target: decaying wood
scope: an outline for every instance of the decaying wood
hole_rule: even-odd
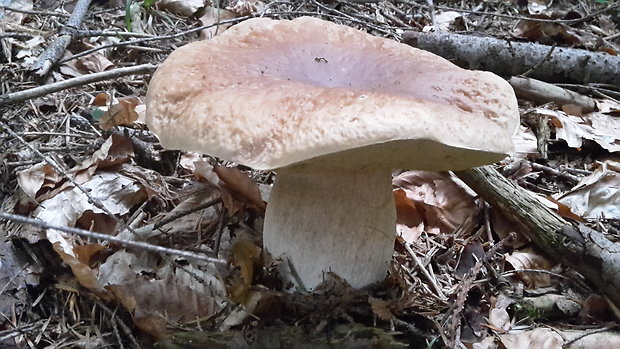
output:
[[[78,0],[70,17],[60,31],[59,35],[51,45],[47,47],[45,51],[39,56],[37,62],[30,68],[37,76],[43,76],[47,75],[53,65],[54,66],[64,54],[66,48],[74,37],[75,37],[84,17],[85,17],[91,2],[91,0]]]
[[[535,198],[519,187],[505,178],[490,166],[475,168],[455,173],[461,179],[491,205],[502,210],[504,214],[524,229],[521,229],[535,245],[547,254],[565,265],[574,269],[583,275],[615,304],[620,306],[620,244],[613,243],[607,239],[600,233],[581,224],[574,226],[546,207]]]
[[[571,104],[581,107],[583,113],[588,113],[596,110],[596,104],[594,99],[572,91],[535,79],[519,77],[511,77],[508,81],[514,89],[517,96],[531,101],[543,103],[554,102],[559,106]]]
[[[620,56],[615,56],[578,49],[555,47],[533,43],[517,42],[486,37],[479,37],[447,33],[430,33],[408,32],[403,35],[403,42],[434,53],[452,61],[463,68],[490,71],[502,76],[513,76],[522,74],[536,66],[529,76],[533,78],[549,82],[561,82],[586,83],[594,82],[620,85]]]

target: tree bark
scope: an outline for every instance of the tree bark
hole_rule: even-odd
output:
[[[475,168],[455,173],[461,179],[491,205],[501,210],[508,217],[513,219],[522,229],[525,235],[539,248],[558,261],[582,274],[616,305],[620,305],[620,244],[611,242],[601,233],[589,228],[582,224],[574,226],[549,209],[524,190],[505,178],[490,166]]]
[[[578,49],[548,46],[534,43],[517,42],[486,37],[480,37],[447,33],[430,33],[408,32],[403,35],[403,42],[412,46],[429,51],[452,61],[456,64],[464,68],[490,71],[502,76],[513,76],[523,74],[532,68],[537,67],[528,75],[533,78],[549,82],[567,82],[584,84],[593,82],[620,85],[620,56],[615,56]]]

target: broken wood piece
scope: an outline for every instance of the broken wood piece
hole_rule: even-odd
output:
[[[546,207],[534,197],[518,186],[504,177],[492,167],[488,166],[475,168],[454,173],[492,206],[502,210],[505,216],[511,219],[521,227],[525,235],[539,248],[547,254],[563,264],[579,272],[593,284],[616,305],[620,305],[620,244],[611,242],[601,233],[589,228],[582,224],[574,226]]]
[[[620,56],[614,56],[604,53],[598,53],[580,49],[548,46],[534,43],[517,42],[486,37],[480,37],[447,33],[430,33],[408,32],[403,34],[403,42],[412,46],[432,52],[445,58],[460,66],[468,69],[485,70],[504,76],[510,76],[521,75],[533,67],[537,66],[529,76],[541,80],[549,82],[560,82],[587,83],[594,82],[620,85]]]
[[[531,101],[543,104],[549,102],[553,102],[560,107],[564,105],[572,104],[581,108],[582,113],[588,113],[596,110],[596,102],[590,97],[538,80],[530,78],[516,77],[516,76],[509,79],[508,81],[514,89],[517,96]]]
[[[60,31],[59,35],[51,45],[47,47],[30,69],[32,71],[37,75],[42,77],[48,74],[50,70],[62,57],[67,47],[76,35],[84,17],[88,10],[92,0],[78,0],[70,17]]]

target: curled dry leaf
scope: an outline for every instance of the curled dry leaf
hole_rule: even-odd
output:
[[[134,154],[133,146],[131,140],[126,137],[115,134],[112,134],[101,146],[98,150],[94,152],[90,158],[86,159],[68,171],[69,173],[74,175],[74,181],[78,183],[78,184],[83,183],[90,179],[93,174],[98,170],[108,169],[129,161],[133,158]]]
[[[87,74],[101,72],[111,69],[115,68],[114,64],[102,54],[93,54],[83,57],[77,59],[75,66],[81,74]]]
[[[447,173],[419,171],[407,171],[393,178],[393,185],[395,189],[395,197],[397,206],[397,229],[402,233],[406,233],[403,237],[409,244],[423,231],[436,234],[451,234],[469,217],[476,216],[477,208],[474,201],[474,194],[462,184]]]
[[[257,183],[251,179],[248,175],[242,172],[237,168],[221,166],[215,166],[212,170],[216,173],[220,180],[220,188],[224,191],[228,191],[236,201],[239,201],[245,204],[249,204],[262,212],[266,209],[266,205],[261,196],[261,194]],[[231,215],[235,212],[237,212],[237,209],[233,207],[227,206]]]
[[[118,103],[111,106],[109,110],[105,111],[99,121],[99,125],[102,130],[108,130],[116,126],[133,126],[135,121],[139,120],[139,115],[135,108],[142,103],[138,97],[126,97],[128,98],[119,99]]]
[[[17,172],[17,180],[19,186],[25,194],[34,199],[41,194],[41,190],[55,187],[63,178],[56,172],[52,166],[46,163],[39,163],[27,169]]]
[[[566,141],[569,147],[578,148],[582,146],[584,139],[592,140],[610,152],[615,152],[620,151],[620,118],[600,112],[593,112],[580,117],[568,115],[562,111],[557,111],[540,108],[536,108],[536,112],[540,114],[549,116],[551,122],[555,127],[556,138],[561,139]]]
[[[511,266],[513,270],[529,269],[546,270],[550,270],[553,265],[547,258],[538,253],[532,248],[525,248],[520,251],[515,251],[510,254],[505,254],[505,261]],[[551,276],[545,273],[529,272],[524,272],[522,273],[517,273],[518,277],[531,289],[551,286]]]
[[[127,213],[132,206],[147,199],[144,191],[140,185],[136,184],[134,180],[118,174],[102,172],[94,176],[87,182],[81,185],[92,198],[102,203],[105,208],[113,214],[123,215]],[[91,203],[89,198],[81,191],[76,188],[71,188],[63,191],[54,197],[44,201],[34,212],[34,216],[50,224],[73,227],[86,211],[101,214],[106,213]],[[62,251],[67,254],[75,257],[73,246],[64,233],[51,229],[47,229],[47,239],[52,243],[59,243]],[[93,215],[91,219],[96,219],[97,215]],[[95,223],[91,223],[94,227],[99,226]]]
[[[576,186],[566,193],[554,196],[560,203],[564,204],[570,208],[572,212],[582,217],[590,219],[604,218],[611,219],[620,219],[620,173],[609,169],[606,163],[602,163],[592,174],[582,179]]]

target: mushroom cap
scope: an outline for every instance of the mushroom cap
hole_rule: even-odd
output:
[[[434,54],[348,27],[309,17],[291,20],[249,19],[210,40],[190,43],[174,51],[153,75],[147,95],[147,124],[166,148],[197,151],[259,169],[268,169],[307,164],[331,166],[372,166],[432,170],[456,170],[498,161],[513,149],[512,137],[519,123],[517,101],[511,86],[493,73],[465,70]]]

